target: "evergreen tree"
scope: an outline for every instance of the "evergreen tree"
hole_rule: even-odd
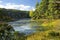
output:
[[[36,3],[36,9],[39,5],[39,2]]]
[[[54,12],[56,11],[56,7],[55,9],[56,4],[55,3],[54,4],[55,0],[49,0],[48,10],[47,13],[49,10],[49,15],[48,15],[50,19],[53,19]]]
[[[36,9],[32,18],[37,19],[44,18],[42,19],[46,18],[50,20],[58,18],[60,14],[59,10],[58,9],[56,9],[60,6],[58,5],[59,3],[57,5],[56,0],[42,0],[38,6],[38,2],[36,5]],[[57,14],[57,18],[56,16]],[[58,6],[58,7],[57,7],[57,6]]]
[[[34,13],[34,17],[33,15],[34,19],[39,19],[44,17],[44,13],[46,12],[48,6],[47,3],[48,5],[48,0],[42,0],[38,7],[36,9]],[[36,6],[37,6],[37,5],[36,4]]]

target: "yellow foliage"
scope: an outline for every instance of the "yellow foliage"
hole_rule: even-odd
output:
[[[27,36],[27,39],[25,40],[53,40],[51,39],[56,40],[58,39],[59,40],[60,38],[59,39],[60,36],[58,34],[57,36],[53,35],[53,34],[58,33],[60,33],[60,32],[55,31],[51,30],[47,30],[49,31],[39,32],[38,32],[34,34]],[[53,32],[54,32],[55,33],[53,33]],[[51,34],[52,33],[52,36]],[[54,38],[54,36],[55,36],[55,37]],[[58,36],[59,36],[59,37],[58,37]]]
[[[55,20],[51,22],[45,22],[41,25],[43,26],[47,26],[51,25],[54,26],[54,27],[59,25],[60,24],[60,20]]]
[[[33,15],[33,11],[31,9],[29,15],[31,18]]]
[[[56,20],[54,20],[50,22],[45,22],[41,25],[44,26],[48,26],[47,27],[51,26],[52,29],[49,28],[49,30],[37,32],[33,34],[29,35],[28,35],[26,40],[60,40],[60,19]],[[53,24],[53,28],[52,26]],[[44,27],[44,28],[45,28],[46,27]]]

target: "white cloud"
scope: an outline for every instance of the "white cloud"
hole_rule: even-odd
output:
[[[13,3],[9,3],[3,4],[1,2],[3,1],[0,1],[1,4],[0,4],[0,8],[12,9],[24,10],[28,11],[29,10],[35,10],[35,8],[34,7],[21,4],[19,5]]]
[[[20,10],[34,10],[34,8],[30,6],[22,5],[20,5]]]
[[[34,11],[35,11],[35,8],[30,9]]]

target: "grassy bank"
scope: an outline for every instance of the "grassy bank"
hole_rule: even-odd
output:
[[[46,21],[40,25],[44,27],[42,28],[46,31],[41,31],[40,33],[40,31],[30,35],[28,35],[26,40],[60,40],[60,19],[56,19],[58,20],[54,20],[49,22]]]

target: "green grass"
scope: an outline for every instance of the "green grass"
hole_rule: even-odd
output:
[[[46,21],[41,24],[42,27],[43,25],[43,30],[44,30],[46,31],[39,32],[33,33],[35,34],[28,35],[26,40],[60,40],[60,19],[56,20],[55,20],[48,22],[46,22]]]

